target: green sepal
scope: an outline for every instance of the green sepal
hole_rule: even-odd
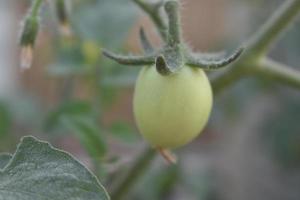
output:
[[[37,17],[27,16],[25,19],[23,27],[21,34],[20,41],[20,45],[23,46],[34,46],[37,36],[39,28],[39,21]]]

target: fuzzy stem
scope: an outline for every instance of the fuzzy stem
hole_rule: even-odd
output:
[[[32,4],[31,11],[31,15],[32,17],[36,17],[38,14],[40,8],[43,2],[43,0],[34,0]]]
[[[107,57],[119,63],[119,64],[139,66],[142,65],[150,65],[155,63],[155,55],[137,56],[127,56],[119,55],[104,49],[102,49],[102,54]]]
[[[157,28],[161,37],[165,42],[167,38],[167,26],[160,14],[159,11],[159,9],[162,4],[162,2],[156,3],[157,4],[152,4],[144,2],[144,0],[133,0],[142,10],[148,14]]]
[[[118,200],[122,199],[123,196],[128,193],[133,186],[135,186],[136,183],[141,176],[151,165],[150,166],[151,161],[155,158],[156,152],[155,150],[149,147],[141,154],[129,170],[125,177],[121,180],[120,181],[112,191],[111,194],[111,199],[114,200]]]
[[[181,32],[181,25],[179,11],[179,6],[178,1],[173,0],[169,0],[171,1],[166,2],[165,6],[165,10],[168,16],[169,24],[169,28],[168,43],[171,44],[180,44],[182,39],[180,38],[182,37]]]
[[[257,73],[257,68],[261,67],[260,63],[263,59],[262,58],[269,47],[288,26],[295,18],[300,11],[300,0],[286,0],[270,18],[257,32],[249,41],[248,46],[238,62],[234,63],[228,70],[219,76],[212,80],[212,86],[214,91],[219,93],[232,84],[238,80],[249,75],[253,73]],[[284,71],[278,70],[274,73],[278,74]],[[270,74],[273,69],[268,69]],[[287,76],[286,72],[283,76]],[[274,68],[275,71],[278,68]]]
[[[286,0],[279,8],[274,14],[265,24],[254,36],[250,43],[250,48],[259,56],[264,55],[267,51],[269,49],[270,45],[274,43],[274,40],[278,39],[282,32],[284,32],[291,23],[296,17],[300,10],[300,0]]]
[[[297,89],[300,89],[300,71],[296,70],[285,65],[277,62],[270,59],[263,59],[259,65],[260,65],[257,69],[257,74],[262,76],[262,77],[279,83],[283,83]]]

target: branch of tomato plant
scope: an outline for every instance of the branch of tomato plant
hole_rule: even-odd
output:
[[[111,199],[115,200],[119,200],[126,195],[126,194],[134,185],[139,178],[151,165],[150,165],[156,154],[156,151],[152,148],[146,148],[144,151],[138,158],[134,163],[128,172],[124,177],[124,178],[117,182],[115,186],[112,190],[110,194],[111,195]]]
[[[146,13],[147,13],[155,25],[161,37],[164,41],[167,39],[168,29],[166,22],[165,22],[160,13],[160,10],[163,5],[164,1],[163,0],[157,1],[159,2],[153,3],[146,2],[143,0],[133,0],[135,4],[136,4]]]
[[[212,87],[215,95],[219,95],[224,89],[230,86],[235,82],[246,76],[254,75],[265,78],[272,79],[295,87],[300,88],[300,72],[296,71],[289,67],[266,58],[264,56],[271,45],[296,17],[300,10],[300,0],[286,0],[275,13],[257,32],[249,41],[246,50],[238,61],[232,64],[226,72],[212,80]],[[115,190],[111,192],[112,199],[117,200],[122,199],[126,193],[128,193],[139,179],[151,166],[150,164],[154,159],[157,154],[155,152],[152,148],[148,147],[137,159],[129,170],[126,176],[120,181]],[[141,0],[133,0],[152,18],[159,31],[161,26],[155,22],[154,18],[157,17],[156,13],[150,12],[145,3]],[[167,38],[163,36],[164,42]]]
[[[300,9],[300,0],[285,0],[285,1],[272,16],[253,37],[250,42],[250,48],[257,54],[263,56],[266,54],[272,44],[274,44],[274,41],[278,39],[279,37],[287,28],[293,21],[298,14]]]
[[[298,15],[300,11],[300,0],[286,0],[279,8],[255,34],[247,43],[247,47],[239,60],[231,65],[228,70],[219,76],[212,80],[213,92],[218,93],[242,78],[249,76],[265,77],[276,82],[286,84],[290,86],[300,88],[300,79],[299,72],[292,69],[292,68],[276,62],[268,62],[271,60],[264,57],[270,47],[288,27]]]
[[[264,58],[259,64],[260,66],[256,68],[257,74],[259,76],[266,79],[275,80],[280,83],[283,83],[290,86],[295,88],[300,89],[300,71],[289,67],[285,65],[267,58]]]

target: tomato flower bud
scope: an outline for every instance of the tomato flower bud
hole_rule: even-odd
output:
[[[55,3],[56,9],[56,13],[59,23],[60,28],[59,29],[62,36],[67,37],[71,37],[72,35],[72,33],[70,25],[68,13],[67,6],[65,0],[56,0],[56,5]]]
[[[26,16],[24,23],[23,28],[21,32],[20,42],[21,50],[21,69],[24,70],[30,68],[32,64],[33,54],[33,48],[38,34],[39,26],[39,21],[37,18],[37,17],[28,16],[27,18]]]

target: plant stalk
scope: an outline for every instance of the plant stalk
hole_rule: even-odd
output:
[[[181,30],[181,25],[179,11],[179,5],[178,1],[172,0],[166,2],[165,7],[166,14],[168,15],[169,22],[169,26],[168,43],[171,44],[180,44],[182,39],[180,38],[182,37]]]
[[[239,60],[231,65],[228,70],[219,76],[212,80],[212,86],[215,93],[220,93],[235,82],[241,79],[250,75],[256,75],[256,73],[266,73],[261,71],[268,71],[267,74],[277,74],[276,77],[280,77],[279,73],[285,73],[281,76],[286,77],[292,73],[286,73],[286,70],[278,70],[278,65],[274,62],[276,66],[275,67],[268,67],[267,69],[258,69],[266,64],[263,58],[272,43],[278,38],[281,33],[283,33],[296,17],[300,10],[300,0],[286,0],[270,18],[254,35],[247,43],[248,45],[245,50],[243,54]],[[294,87],[294,82],[289,81],[285,81],[286,84],[290,84]],[[267,63],[270,66],[270,62]],[[291,71],[288,68],[287,71]],[[272,70],[276,70],[273,73]],[[293,75],[294,77],[298,75]]]
[[[253,53],[254,52],[259,56],[261,56],[265,54],[269,48],[274,42],[274,40],[278,39],[281,34],[282,34],[298,15],[300,10],[300,0],[285,0],[285,1],[278,9],[254,36],[250,41],[250,45],[249,47]]]
[[[286,84],[297,89],[300,89],[300,73],[299,71],[285,65],[272,60],[266,58],[261,61],[260,65],[257,69],[257,74],[263,77],[264,78],[271,80],[275,82],[282,83]]]
[[[163,3],[162,1],[158,3],[154,4],[147,3],[143,0],[133,0],[142,10],[148,14],[151,19],[158,30],[159,33],[161,37],[164,41],[167,39],[167,30],[168,28],[165,22],[161,16],[159,12],[159,9]]]
[[[117,183],[116,187],[112,190],[111,195],[111,199],[114,200],[119,200],[123,197],[129,192],[131,188],[135,186],[135,185],[138,180],[142,175],[151,165],[152,159],[153,161],[156,155],[156,151],[152,148],[148,147],[137,159],[127,173],[124,178]]]

